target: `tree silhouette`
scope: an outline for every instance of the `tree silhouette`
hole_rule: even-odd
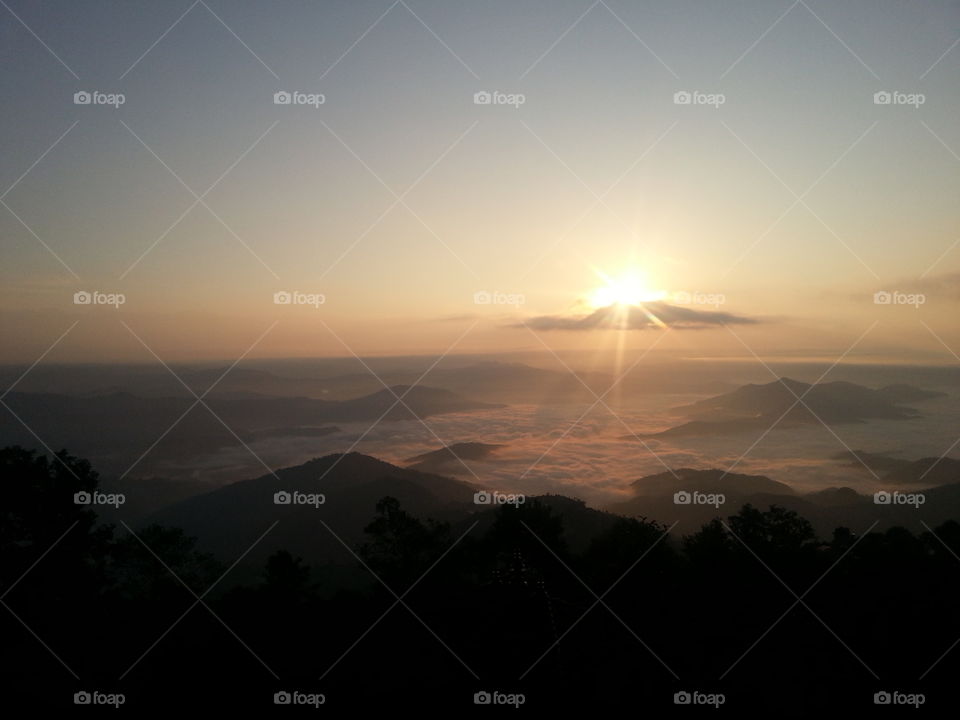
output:
[[[389,585],[397,590],[413,582],[439,558],[452,542],[449,525],[429,520],[423,522],[402,510],[398,499],[385,497],[376,503],[377,516],[363,531],[372,539],[360,546],[359,553],[364,562]]]

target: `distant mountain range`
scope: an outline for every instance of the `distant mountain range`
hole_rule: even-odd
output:
[[[787,378],[780,379],[766,384],[749,384],[729,392],[674,409],[674,413],[690,418],[687,422],[647,436],[666,438],[729,434],[757,430],[765,430],[779,420],[778,428],[822,422],[829,423],[848,423],[876,419],[906,420],[920,415],[917,411],[900,403],[918,402],[942,396],[943,393],[926,391],[907,385],[900,384],[874,389],[848,382],[832,382],[813,385]]]
[[[411,420],[439,414],[492,409],[500,405],[470,400],[448,390],[422,386],[398,386],[349,400],[331,401],[300,397],[287,398],[221,395],[204,399],[215,415],[189,397],[160,397],[146,398],[122,392],[90,397],[55,394],[9,392],[4,401],[16,415],[6,412],[0,414],[0,444],[35,445],[34,433],[55,449],[67,447],[104,470],[120,472],[160,440],[151,453],[183,461],[220,448],[268,437],[322,436],[336,431],[335,423]],[[403,404],[397,404],[395,395],[403,398]]]
[[[922,484],[926,486],[940,485],[960,481],[960,460],[947,457],[928,457],[915,460],[907,460],[880,453],[870,453],[859,450],[845,451],[834,456],[834,459],[843,460],[848,467],[877,475],[885,483],[894,486]]]
[[[254,397],[261,396],[345,400],[377,392],[382,388],[381,380],[388,385],[410,385],[419,381],[431,363],[421,358],[376,360],[367,358],[366,362],[376,373],[376,377],[355,361],[318,361],[320,375],[308,375],[308,369],[300,366],[285,369],[284,374],[263,369],[242,367],[174,368],[186,387],[201,395],[213,386],[210,397],[225,395]],[[551,367],[547,368],[516,362],[486,360],[448,367],[442,363],[432,367],[422,380],[426,385],[494,402],[549,404],[592,401],[592,396],[581,380],[600,394],[616,380],[611,373],[577,370],[580,380],[550,358]],[[91,365],[87,366],[38,366],[21,378],[26,368],[0,367],[0,388],[16,382],[20,392],[61,394],[88,397],[123,392],[151,398],[190,397],[186,388],[167,371],[160,367]],[[620,384],[629,393],[703,393],[716,392],[728,387],[726,383],[702,378],[700,373],[679,373],[673,363],[638,367]]]

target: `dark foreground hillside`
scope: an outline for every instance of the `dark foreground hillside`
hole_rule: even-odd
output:
[[[472,523],[444,524],[410,514],[390,495],[372,502],[364,536],[341,545],[343,559],[368,581],[345,583],[278,548],[267,557],[258,580],[236,584],[229,573],[239,558],[206,555],[176,527],[100,525],[90,505],[75,505],[74,493],[96,491],[97,476],[87,463],[62,453],[53,461],[16,447],[0,451],[4,490],[0,497],[0,538],[4,696],[7,703],[27,709],[72,708],[76,697],[98,704],[123,701],[121,711],[238,709],[277,712],[274,702],[320,703],[339,714],[374,707],[409,708],[414,712],[488,712],[474,702],[523,703],[522,709],[715,712],[697,703],[722,701],[720,714],[765,710],[778,717],[806,717],[824,712],[867,714],[888,698],[891,705],[923,701],[922,712],[955,705],[954,679],[960,667],[960,525],[951,521],[918,533],[899,527],[865,535],[840,527],[830,537],[816,538],[808,521],[780,507],[746,507],[685,537],[673,537],[659,524],[611,516],[588,537],[569,541],[560,504],[537,500],[490,510]]]

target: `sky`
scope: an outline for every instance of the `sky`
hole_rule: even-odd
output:
[[[226,2],[44,2],[5,0],[0,7],[0,143],[4,160],[0,169],[0,362],[183,362],[219,359],[620,348],[827,358],[876,356],[907,362],[960,362],[960,212],[960,89],[960,2],[627,2],[623,0]],[[76,304],[75,293],[98,293],[90,304]],[[76,104],[77,92],[92,93],[93,103]],[[277,105],[274,94],[287,92],[294,102]],[[877,304],[876,292],[898,293]]]

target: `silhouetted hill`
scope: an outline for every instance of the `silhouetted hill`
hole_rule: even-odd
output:
[[[175,503],[144,520],[181,528],[198,539],[198,547],[224,558],[237,557],[276,521],[268,536],[245,559],[245,565],[261,563],[275,549],[283,548],[313,564],[354,566],[357,561],[330,531],[352,547],[364,539],[363,528],[374,518],[376,502],[386,496],[395,497],[407,513],[452,522],[457,536],[477,521],[476,533],[480,536],[494,522],[499,506],[474,505],[474,487],[454,479],[399,467],[356,452],[325,456],[302,465],[278,470],[275,474],[240,482]],[[583,501],[558,495],[536,497],[563,519],[566,537],[572,548],[582,549],[619,518],[616,514],[588,507]],[[305,494],[322,493],[326,501],[319,506],[274,504],[274,493],[295,490]]]
[[[844,507],[849,505],[861,503],[865,497],[853,489],[848,487],[832,487],[810,493],[806,495],[808,499],[819,505],[834,507]]]
[[[717,469],[701,469],[681,468],[676,470],[659,473],[641,478],[631,483],[631,488],[638,494],[650,496],[669,495],[682,490],[708,492],[723,492],[729,495],[750,495],[763,492],[780,495],[795,495],[794,490],[789,486],[764,476],[735,473],[730,473]]]
[[[960,517],[960,484],[955,477],[960,461],[946,458],[939,464],[946,464],[943,477],[954,478],[951,482],[926,489],[911,489],[909,483],[916,483],[915,477],[930,465],[932,458],[909,464],[914,471],[896,480],[890,475],[881,479],[884,490],[906,493],[922,492],[926,500],[918,507],[908,504],[877,504],[874,499],[875,478],[869,488],[859,491],[849,487],[833,487],[805,494],[798,493],[788,486],[765,477],[730,473],[717,469],[703,470],[679,469],[674,473],[664,472],[642,478],[630,484],[637,496],[606,506],[611,512],[633,517],[641,516],[668,524],[677,522],[676,533],[688,532],[718,517],[722,518],[747,503],[757,507],[767,507],[774,504],[796,512],[808,519],[821,537],[828,537],[836,527],[844,526],[859,532],[876,523],[880,531],[898,525],[911,528],[922,527],[921,520],[932,525]],[[673,494],[682,490],[707,494],[723,493],[725,501],[718,507],[708,504],[677,504]]]
[[[182,528],[198,539],[200,547],[225,558],[237,557],[276,522],[268,537],[252,551],[248,561],[255,564],[263,561],[272,550],[283,548],[314,563],[354,564],[355,560],[334,535],[352,547],[363,538],[363,528],[374,518],[376,502],[385,496],[396,497],[405,509],[420,516],[448,519],[464,517],[473,507],[474,487],[453,479],[398,467],[366,455],[353,452],[327,456],[256,478],[239,482],[177,503],[152,515],[150,521]],[[325,502],[319,505],[275,504],[274,495],[281,491],[325,495]]]
[[[673,471],[666,471],[638,479],[630,485],[636,497],[609,505],[608,509],[612,512],[628,516],[642,516],[669,524],[678,521],[678,532],[688,531],[705,523],[714,517],[729,514],[729,510],[763,497],[777,503],[782,498],[790,498],[796,495],[791,487],[763,476],[729,473],[716,469],[701,470],[682,468]],[[700,504],[679,505],[674,502],[674,494],[682,491],[709,494],[723,494],[725,502],[719,507]]]

